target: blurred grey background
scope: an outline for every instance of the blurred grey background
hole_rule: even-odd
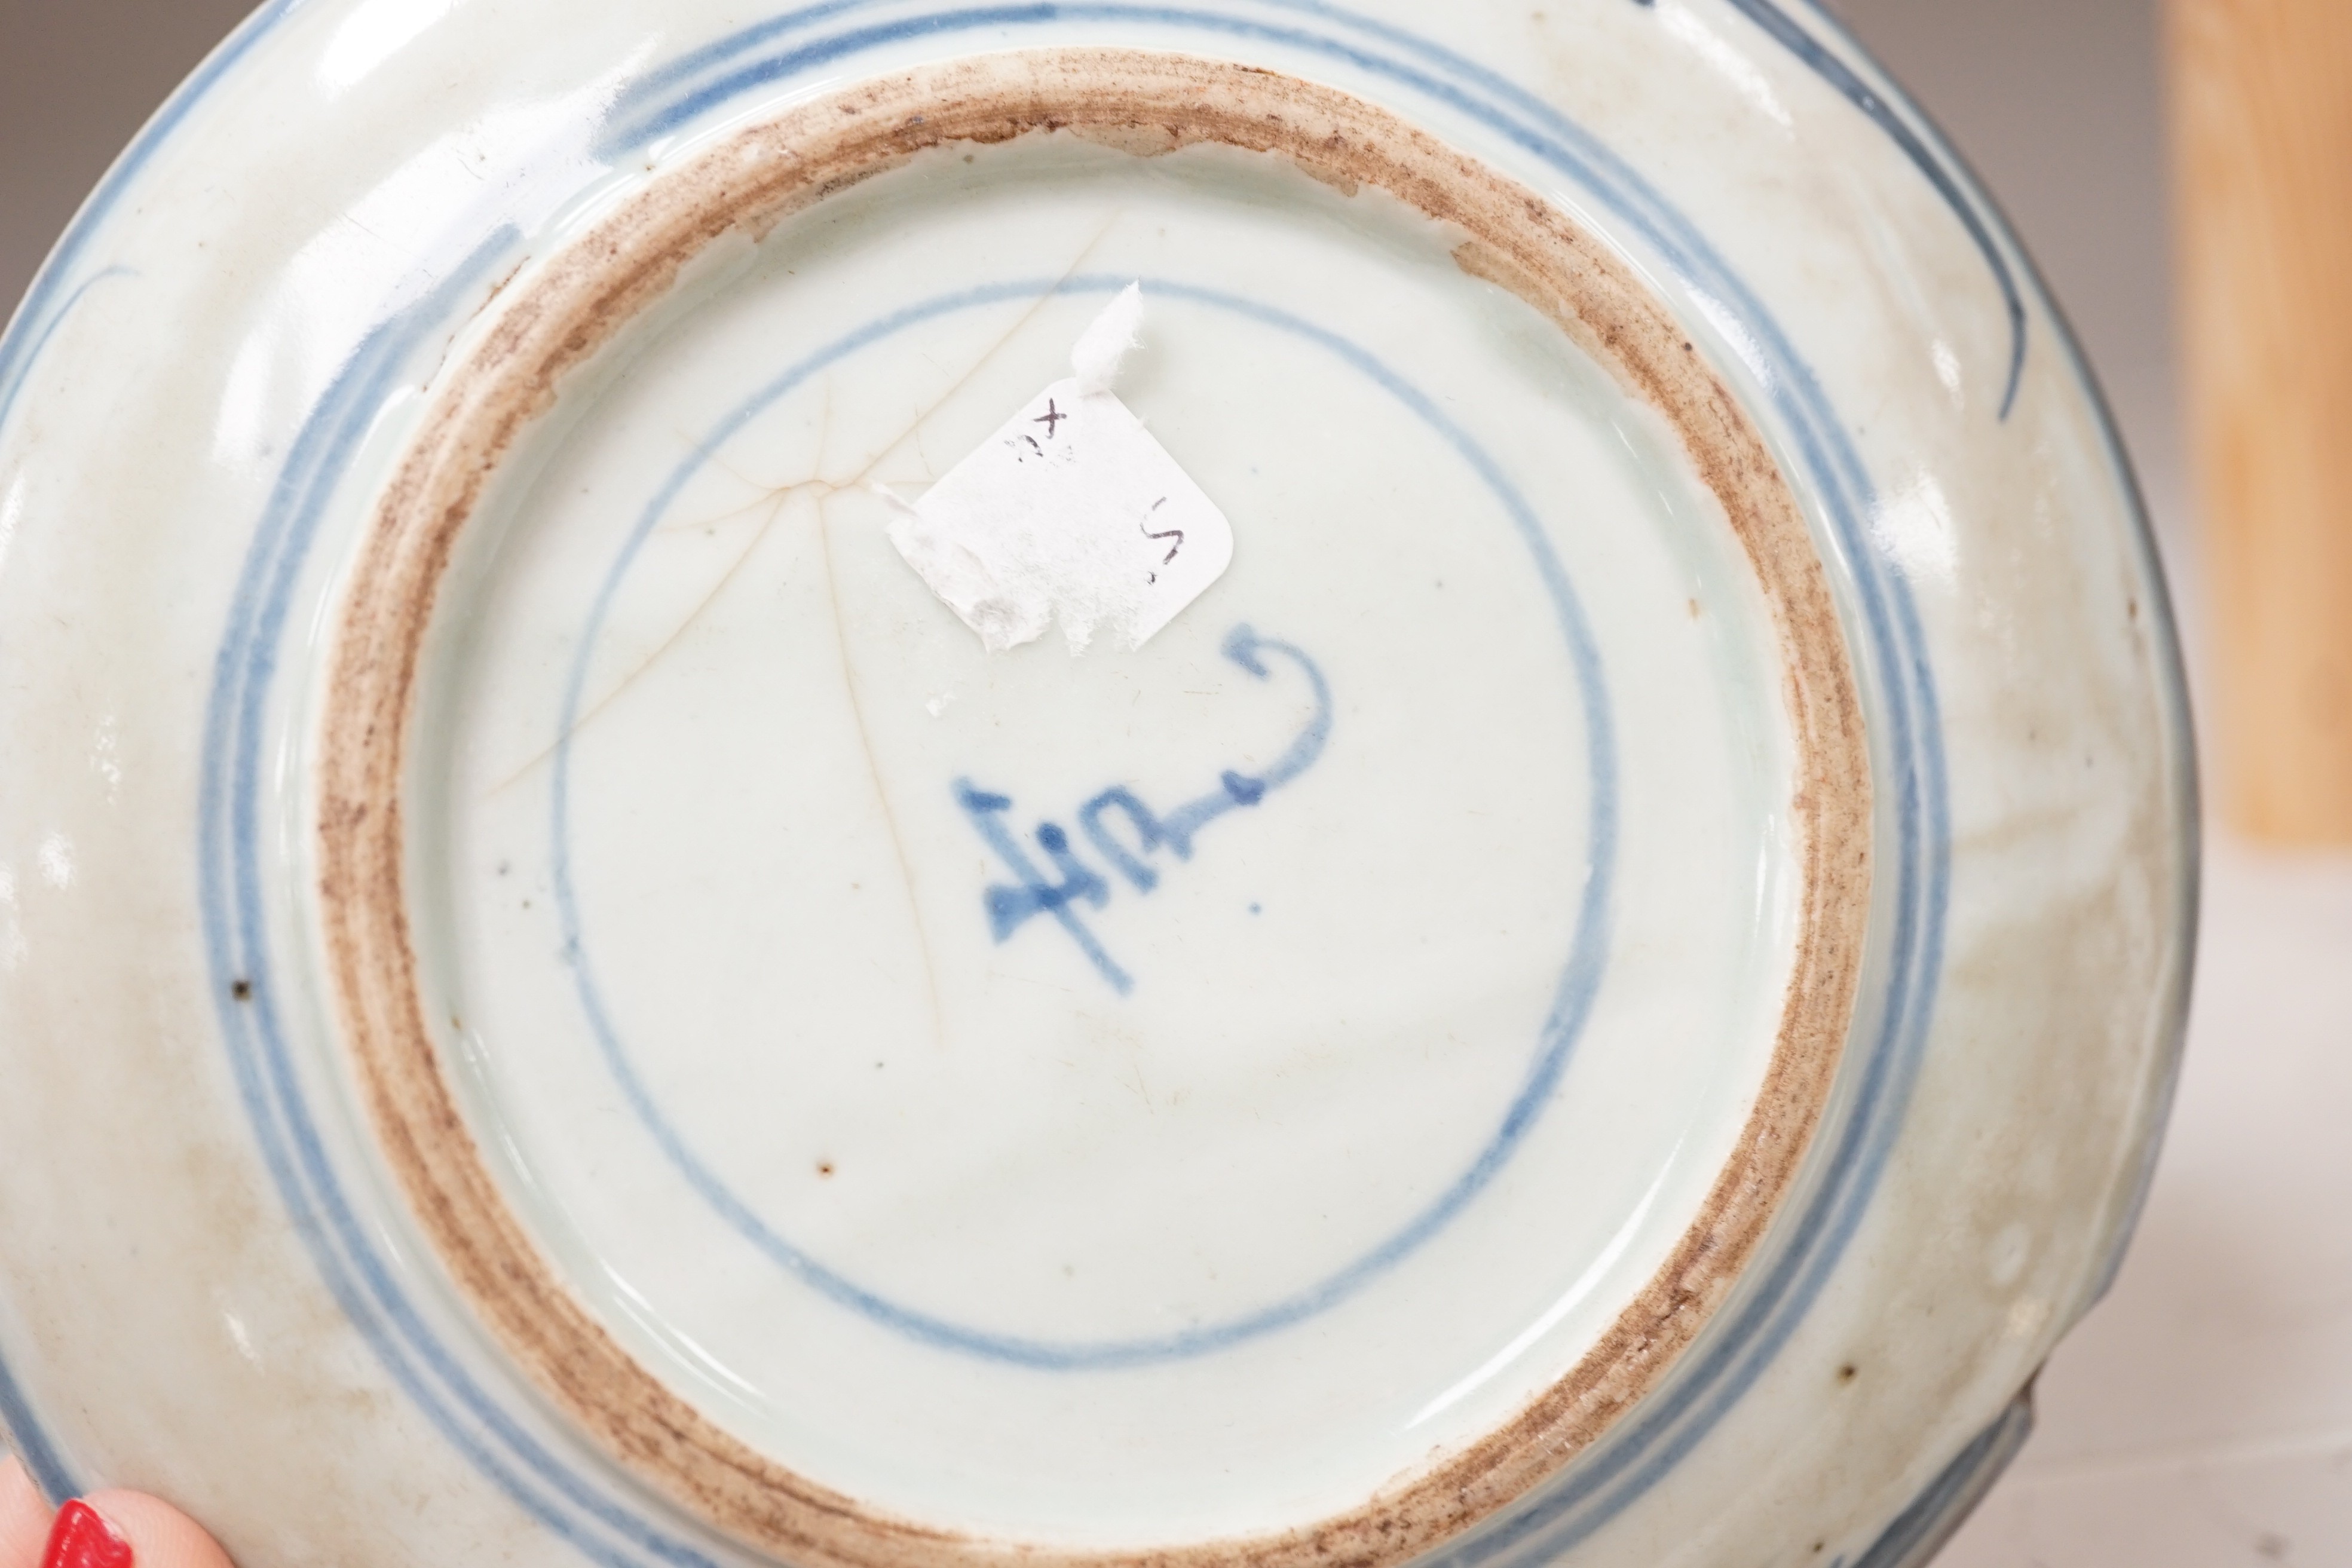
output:
[[[49,247],[121,147],[181,79],[253,7],[243,0],[0,0],[0,299],[11,313]]]
[[[2137,1244],[2113,1294],[2062,1347],[2040,1383],[2041,1427],[2021,1458],[1943,1559],[1944,1568],[2352,1567],[2352,1232],[2338,1213],[2352,1186],[2352,1149],[2335,1110],[2352,1097],[2352,860],[2263,854],[2219,837],[2209,850],[2207,910],[2189,1061],[2165,1159]],[[1856,32],[1938,121],[2004,206],[2072,319],[2109,394],[2147,489],[2196,653],[2200,618],[2176,401],[2158,0],[1831,0]],[[49,245],[115,153],[167,91],[247,10],[243,0],[0,0],[0,308],[12,310]]]

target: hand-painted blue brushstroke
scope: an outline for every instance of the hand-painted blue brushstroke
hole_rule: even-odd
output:
[[[1160,818],[1126,786],[1115,786],[1097,795],[1080,808],[1076,819],[1099,854],[1139,892],[1148,894],[1158,888],[1160,875],[1143,858],[1168,844]],[[1113,808],[1121,813],[1136,840],[1131,848],[1104,820]],[[1180,858],[1189,858],[1189,844],[1179,851]]]
[[[766,40],[804,29],[814,24],[845,13],[870,8],[874,0],[822,0],[815,4],[783,12],[725,36],[637,77],[623,89],[606,110],[606,124],[628,123],[639,110],[711,67],[719,65]],[[599,151],[604,157],[630,143],[616,141],[608,133]]]
[[[597,145],[598,155],[612,160],[697,118],[709,107],[773,81],[796,76],[881,46],[930,35],[955,34],[971,29],[1033,26],[1060,19],[1068,8],[1051,0],[1037,3],[979,6],[856,27],[759,59],[700,85],[634,121],[622,117],[642,99],[653,99],[643,84],[622,96],[611,112],[609,131]],[[716,64],[744,52],[740,40],[751,33],[763,40],[784,30],[778,22],[751,28],[698,53],[705,62]],[[812,19],[865,6],[829,5],[794,15]]]
[[[1925,1568],[1948,1542],[2007,1468],[2033,1430],[2033,1413],[2030,1384],[1893,1521],[1851,1568]]]
[[[5,352],[0,352],[0,426],[5,425],[31,368],[63,323],[98,284],[112,279],[136,276],[128,267],[111,266],[96,272],[76,286],[63,300],[49,307],[44,299],[45,313],[33,316],[34,301],[28,300],[21,343],[13,333]]]
[[[1287,642],[1264,637],[1244,624],[1229,633],[1222,647],[1226,658],[1260,680],[1271,680],[1273,672],[1262,656],[1273,652],[1296,665],[1307,678],[1316,703],[1313,716],[1279,759],[1253,776],[1228,770],[1221,775],[1220,788],[1174,810],[1160,822],[1161,834],[1181,858],[1190,858],[1194,837],[1209,823],[1238,807],[1257,805],[1268,793],[1283,788],[1316,763],[1328,744],[1334,715],[1332,690],[1317,663],[1300,648]]]
[[[1262,655],[1276,652],[1305,672],[1315,697],[1315,710],[1301,731],[1272,765],[1253,775],[1225,768],[1213,789],[1161,816],[1124,784],[1100,792],[1078,810],[1077,820],[1095,848],[1139,893],[1150,894],[1160,878],[1143,858],[1164,847],[1189,861],[1198,835],[1210,824],[1236,810],[1254,808],[1314,765],[1328,743],[1333,715],[1332,692],[1319,668],[1303,650],[1289,643],[1261,637],[1245,624],[1230,632],[1222,645],[1225,657],[1261,681],[1274,674]],[[1111,886],[1076,856],[1065,829],[1050,820],[1038,826],[1034,837],[1061,880],[1047,880],[999,818],[1013,806],[1010,797],[979,789],[966,779],[955,784],[957,800],[980,835],[1018,879],[1016,885],[993,884],[982,893],[992,938],[1001,945],[1034,917],[1050,916],[1070,935],[1101,976],[1123,995],[1132,992],[1134,980],[1108,952],[1072,906],[1082,901],[1099,910],[1110,902]],[[1121,812],[1137,841],[1132,849],[1109,830],[1103,818],[1113,808]]]
[[[1190,860],[1198,834],[1209,824],[1235,810],[1255,807],[1311,767],[1328,744],[1334,710],[1330,688],[1316,662],[1293,644],[1261,637],[1244,624],[1229,634],[1222,648],[1227,658],[1261,680],[1270,679],[1273,672],[1259,655],[1271,650],[1294,662],[1307,675],[1317,703],[1313,715],[1281,757],[1254,775],[1223,769],[1215,788],[1162,816],[1154,813],[1124,785],[1106,791],[1080,808],[1079,820],[1094,844],[1139,890],[1148,892],[1157,884],[1157,874],[1135,857],[1165,846],[1181,859]],[[1131,853],[1102,825],[1104,813],[1114,805],[1123,812],[1139,837],[1138,852]]]
[[[967,780],[957,781],[956,796],[977,832],[1018,879],[1017,886],[993,885],[985,889],[983,900],[993,941],[1002,945],[1033,917],[1047,914],[1069,935],[1099,974],[1122,995],[1133,992],[1134,979],[1117,963],[1071,906],[1082,900],[1099,909],[1109,903],[1110,885],[1072,854],[1066,830],[1049,821],[1036,828],[1036,840],[1063,879],[1048,882],[1000,819],[1014,805],[1010,797],[979,790]]]
[[[1850,67],[1770,0],[1726,0],[1839,92],[1894,142],[1952,210],[1991,269],[2003,299],[2011,330],[2011,359],[1998,416],[2005,421],[2014,405],[2026,358],[2028,321],[2021,289],[2002,247],[1973,201],[1947,163],[1874,89]],[[1634,0],[1639,5],[1653,6],[1655,0]]]
[[[1296,314],[1245,297],[1171,279],[1140,279],[1150,297],[1227,312],[1305,340],[1363,374],[1438,435],[1499,504],[1550,601],[1574,680],[1585,733],[1591,780],[1587,820],[1589,867],[1578,895],[1573,941],[1526,1073],[1490,1140],[1470,1166],[1383,1243],[1337,1273],[1248,1314],[1174,1333],[1120,1341],[1055,1342],[972,1327],[883,1298],[849,1280],[773,1229],[711,1170],[668,1120],[623,1040],[603,993],[584,929],[569,840],[576,731],[593,654],[614,599],[638,553],[696,474],[768,406],[852,354],[920,322],[983,306],[1065,295],[1114,295],[1138,280],[1129,275],[1091,274],[988,285],[929,299],[858,327],[805,356],[717,422],[653,493],[604,577],[584,623],[556,721],[551,785],[551,879],[566,952],[588,1026],[625,1099],[676,1169],[722,1219],[778,1266],[825,1298],[920,1342],[1003,1363],[1054,1372],[1103,1370],[1165,1363],[1211,1353],[1307,1321],[1353,1296],[1444,1230],[1506,1167],[1552,1098],[1590,1016],[1607,964],[1619,827],[1617,742],[1601,658],[1581,605],[1537,511],[1477,440],[1435,400],[1351,340]],[[1266,779],[1293,777],[1319,756],[1328,730],[1328,688],[1302,651],[1241,629],[1227,639],[1225,652],[1251,674],[1270,679],[1269,651],[1297,660],[1318,693],[1318,716],[1265,774],[1218,785],[1236,807]],[[993,820],[998,797],[975,790]]]
[[[0,1359],[0,1437],[5,1437],[7,1449],[15,1453],[43,1496],[54,1505],[79,1495],[83,1489],[34,1414],[29,1401],[5,1361]]]

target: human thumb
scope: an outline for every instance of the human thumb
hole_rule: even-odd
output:
[[[146,1494],[110,1489],[68,1503],[52,1516],[18,1463],[0,1459],[0,1568],[232,1568],[229,1558],[206,1532],[177,1510]]]

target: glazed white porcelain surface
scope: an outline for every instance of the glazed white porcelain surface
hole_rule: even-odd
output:
[[[1822,14],[1774,0],[1591,0],[1527,9],[1287,0],[988,7],[855,0],[764,13],[732,5],[322,0],[258,12],[143,132],[61,245],[0,349],[0,1421],[45,1488],[150,1487],[213,1523],[240,1562],[708,1564],[804,1561],[580,1418],[584,1394],[530,1362],[446,1242],[352,1037],[321,788],[361,563],[413,451],[547,280],[730,140],[882,83],[1013,52],[1137,49],[1256,68],[1369,104],[1559,214],[1675,325],[1769,452],[1828,596],[1868,746],[1852,1002],[1820,1100],[1769,1120],[1792,1051],[1783,1014],[1822,942],[1792,634],[1721,498],[1669,420],[1404,199],[1213,143],[1156,155],[1060,132],[929,149],[759,229],[722,235],[544,399],[458,534],[423,642],[403,780],[399,907],[457,1127],[533,1256],[625,1362],[762,1464],[942,1540],[1102,1557],[1283,1539],[1392,1499],[1491,1439],[1621,1339],[1654,1281],[1721,1216],[1721,1173],[1784,1135],[1793,1174],[1628,1405],[1416,1549],[1467,1563],[1899,1564],[1929,1549],[2022,1436],[2020,1391],[2113,1269],[2162,1123],[2194,921],[2194,773],[2162,584],[2097,398],[2023,258],[1925,124]],[[1115,390],[1234,526],[1232,568],[1144,647],[984,649],[890,546],[890,517],[1059,377],[1084,327],[1136,281],[1146,319]]]

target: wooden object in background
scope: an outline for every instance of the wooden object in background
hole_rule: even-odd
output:
[[[2236,826],[2275,842],[2352,844],[2352,0],[2169,0],[2168,29],[2189,409],[2207,550],[2218,668],[2212,689],[2221,805]]]

